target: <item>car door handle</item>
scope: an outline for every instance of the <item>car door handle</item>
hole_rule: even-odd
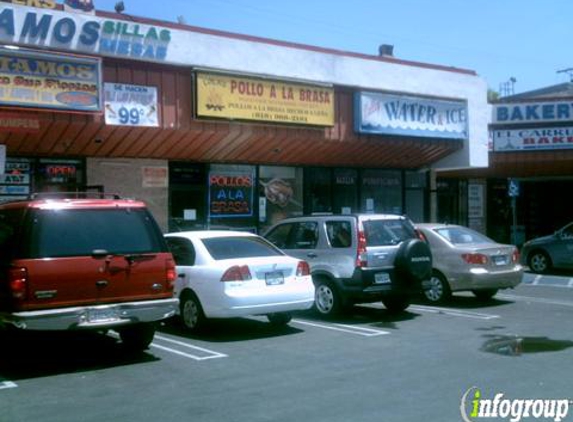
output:
[[[388,253],[386,252],[382,252],[378,253],[374,253],[374,256],[377,257],[387,257],[388,255]]]
[[[185,273],[180,273],[176,276],[179,278],[180,278],[184,279],[185,277]]]
[[[307,254],[307,257],[312,258],[317,258],[317,254],[312,252],[311,252]]]

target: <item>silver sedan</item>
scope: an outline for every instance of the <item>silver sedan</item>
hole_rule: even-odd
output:
[[[515,246],[496,243],[491,239],[473,230],[463,226],[433,223],[418,224],[417,228],[426,239],[430,246],[433,257],[433,270],[431,279],[424,281],[424,294],[427,300],[435,303],[447,300],[453,292],[462,291],[472,291],[477,298],[483,300],[491,299],[499,289],[514,288],[522,281],[523,269],[519,262],[519,252]]]

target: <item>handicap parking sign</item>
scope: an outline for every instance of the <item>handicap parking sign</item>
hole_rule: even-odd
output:
[[[509,179],[508,188],[508,196],[511,197],[518,197],[519,195],[520,188],[519,183],[517,180],[513,179]]]

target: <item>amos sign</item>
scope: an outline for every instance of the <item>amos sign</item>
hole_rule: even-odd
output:
[[[171,31],[165,28],[145,25],[137,23],[97,18],[90,15],[72,14],[46,9],[38,9],[13,6],[0,6],[0,42],[7,44],[15,44],[41,48],[52,48],[115,57],[124,57],[149,61],[164,61],[167,56],[168,49],[171,39]]]

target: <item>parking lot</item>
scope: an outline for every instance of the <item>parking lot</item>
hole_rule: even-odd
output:
[[[399,316],[390,316],[381,304],[356,306],[351,314],[333,320],[321,319],[311,312],[297,314],[288,327],[276,329],[263,317],[217,321],[204,336],[185,335],[179,324],[163,323],[149,350],[139,355],[128,354],[114,335],[60,333],[54,334],[0,333],[0,422],[31,421],[297,421],[462,421],[460,408],[464,394],[473,387],[479,388],[485,398],[500,393],[511,399],[528,398],[573,399],[571,385],[573,346],[571,319],[573,312],[573,277],[565,275],[539,277],[526,273],[523,284],[513,291],[502,291],[489,303],[479,303],[472,295],[458,294],[446,305],[437,307],[418,302]]]

